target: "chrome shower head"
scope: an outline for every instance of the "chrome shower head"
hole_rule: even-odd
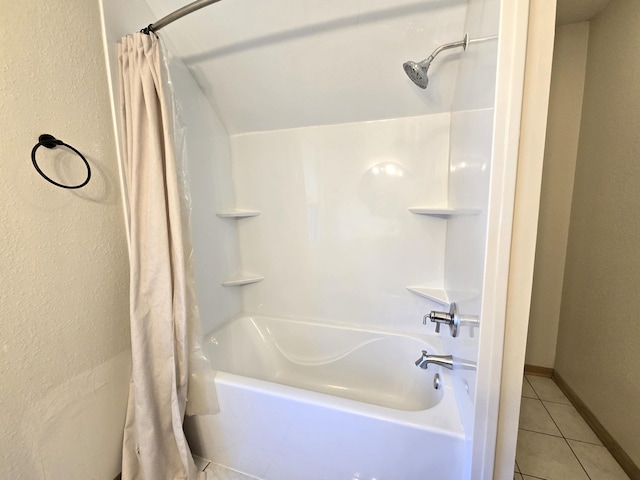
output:
[[[430,66],[435,57],[442,51],[451,48],[462,47],[465,51],[469,43],[469,37],[466,33],[462,41],[442,45],[435,50],[429,57],[419,62],[409,61],[405,62],[403,65],[404,70],[408,77],[419,87],[423,89],[427,88],[429,81],[427,73]]]
[[[431,62],[429,59],[427,59],[420,62],[408,61],[403,64],[404,71],[411,80],[419,87],[423,89],[427,88],[429,81],[427,73]]]

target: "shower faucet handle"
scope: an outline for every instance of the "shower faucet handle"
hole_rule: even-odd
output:
[[[436,324],[435,333],[440,333],[440,324],[446,324],[449,326],[452,337],[456,337],[458,334],[458,329],[460,322],[457,312],[457,308],[455,302],[451,302],[450,312],[432,311],[423,317],[423,325],[427,325],[427,319]]]

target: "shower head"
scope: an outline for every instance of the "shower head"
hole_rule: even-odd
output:
[[[404,71],[411,80],[419,87],[423,89],[427,88],[429,81],[427,73],[431,62],[428,58],[420,62],[408,61],[403,64]]]
[[[465,51],[469,43],[469,37],[466,33],[462,41],[442,45],[435,50],[429,57],[419,62],[409,61],[405,62],[403,65],[404,70],[408,77],[419,87],[423,89],[427,88],[429,81],[427,73],[430,66],[435,57],[442,51],[451,48],[462,47]]]

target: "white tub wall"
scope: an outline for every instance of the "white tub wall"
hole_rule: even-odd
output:
[[[465,19],[464,31],[469,34],[470,44],[460,59],[453,95],[452,106],[452,111],[463,111],[493,108],[496,94],[495,90],[497,62],[498,39],[490,39],[498,34],[499,28],[500,0],[470,0]]]
[[[170,74],[181,118],[184,125],[186,152],[190,177],[192,208],[191,229],[192,227],[196,284],[203,331],[208,331],[241,312],[241,291],[222,287],[221,283],[235,273],[239,264],[237,233],[235,223],[217,217],[214,212],[234,208],[235,202],[231,173],[230,152],[228,135],[219,117],[213,110],[184,64],[177,56],[171,54],[169,64]],[[105,40],[115,105],[114,111],[118,112],[119,93],[117,51],[117,44],[121,37],[137,30],[157,19],[143,0],[113,0],[102,4],[104,20]],[[170,53],[175,51],[170,38],[160,33]],[[119,125],[119,115],[114,115],[114,122]]]
[[[492,149],[494,109],[479,110],[452,113],[451,150],[451,161],[449,181],[449,198],[451,203],[466,208],[478,208],[478,214],[454,216],[447,222],[445,268],[445,289],[452,300],[456,302],[460,314],[466,317],[480,318],[482,307],[483,283],[488,212],[487,207]],[[443,340],[448,353],[473,364],[477,363],[480,328],[463,327],[455,339],[450,336],[448,329],[444,329]],[[465,426],[469,428],[473,413],[471,406],[476,394],[476,370],[471,369],[454,372],[454,383]]]
[[[235,220],[216,217],[216,212],[233,209],[236,203],[231,172],[231,159],[229,138],[224,126],[205,98],[190,72],[179,58],[173,57],[169,65],[172,84],[185,128],[185,140],[192,208],[191,225],[193,244],[196,287],[201,318],[202,332],[207,332],[238,315],[242,309],[242,290],[223,287],[221,283],[234,275],[240,263],[238,248],[238,232]]]
[[[366,2],[331,0],[253,2],[245,0],[236,0],[212,5],[166,28],[180,54],[192,70],[230,134],[284,129],[307,126],[341,124],[450,111],[459,52],[448,52],[433,65],[429,97],[417,90],[403,72],[402,63],[407,60],[422,60],[441,44],[463,39],[467,0],[374,0]],[[156,15],[165,14],[183,5],[181,0],[148,0]]]
[[[0,477],[8,479],[113,479],[120,471],[122,439],[130,371],[128,321],[128,261],[119,192],[116,151],[111,121],[100,30],[100,13],[97,3],[78,0],[55,3],[35,0],[27,2],[1,2],[2,18],[0,53],[0,121],[2,125],[0,193],[0,222],[2,229],[0,248],[0,376],[3,386],[0,395]],[[50,133],[83,152],[92,168],[92,180],[80,190],[59,189],[39,176],[31,164],[30,151],[42,133]],[[39,148],[36,155],[43,170],[59,181],[80,182],[87,175],[81,160],[70,154]]]
[[[477,209],[479,214],[453,216],[447,221],[444,285],[450,299],[456,302],[461,315],[477,318],[481,315],[488,213],[488,194],[491,168],[498,40],[494,39],[478,43],[471,43],[460,60],[454,93],[451,126],[448,201],[450,205],[464,209]],[[473,368],[454,371],[452,376],[459,410],[467,439],[468,454],[465,459],[470,460],[475,410],[474,400],[476,395],[476,372]],[[500,5],[497,0],[470,1],[464,29],[472,39],[491,37],[498,35]],[[479,328],[463,327],[455,339],[450,336],[448,328],[443,328],[441,333],[446,352],[471,365],[477,363],[480,332]],[[470,462],[465,467],[469,475]]]
[[[427,307],[436,308],[436,304],[408,292],[405,286],[429,282],[443,285],[446,220],[409,213],[408,207],[426,205],[443,206],[447,200],[449,113],[383,121],[305,128],[232,136],[234,174],[238,203],[262,210],[262,215],[239,222],[243,270],[264,275],[265,281],[244,287],[244,311],[261,315],[320,320],[425,333],[421,321]],[[399,170],[392,175],[382,172],[376,175],[371,167],[390,164]]]

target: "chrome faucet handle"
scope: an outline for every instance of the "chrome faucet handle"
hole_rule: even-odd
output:
[[[431,311],[429,315],[430,321],[436,324],[436,328],[435,330],[438,334],[440,330],[440,325],[443,323],[449,325],[453,322],[453,317],[450,313],[435,311]]]
[[[450,328],[450,332],[453,337],[456,337],[458,333],[458,329],[460,321],[457,314],[457,308],[455,302],[451,302],[450,312],[432,311],[423,317],[423,325],[427,325],[427,319],[436,324],[435,333],[440,333],[440,324],[447,324]]]

